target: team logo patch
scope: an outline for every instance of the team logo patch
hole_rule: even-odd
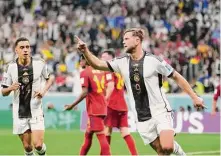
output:
[[[29,79],[28,73],[26,72],[23,74],[22,81],[24,84],[28,84],[30,80]]]
[[[140,80],[139,74],[134,74],[134,80],[135,82],[139,82]]]

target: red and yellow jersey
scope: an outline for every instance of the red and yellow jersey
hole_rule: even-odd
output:
[[[88,88],[88,93],[86,97],[86,107],[88,115],[92,115],[96,116],[101,115],[106,115],[107,113],[107,104],[104,95],[105,91],[104,89],[105,79],[104,72],[97,70],[93,69],[92,67],[88,66],[80,74],[81,82],[82,87],[84,87]]]
[[[106,83],[107,83],[111,81],[115,82],[114,83],[114,89],[109,98],[108,100],[107,98],[108,103],[108,107],[109,107],[115,110],[122,111],[127,111],[128,109],[127,110],[127,106],[124,96],[124,82],[120,74],[119,73],[115,73],[107,72],[105,74],[106,81],[105,79]]]

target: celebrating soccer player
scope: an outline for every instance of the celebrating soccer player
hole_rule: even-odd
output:
[[[86,106],[88,117],[88,121],[87,128],[85,134],[85,139],[80,151],[80,155],[86,155],[88,152],[91,146],[93,137],[93,134],[96,133],[98,139],[100,144],[101,151],[101,155],[110,155],[110,147],[105,136],[104,125],[104,119],[107,113],[107,104],[105,100],[104,93],[104,87],[105,79],[104,74],[102,71],[96,70],[91,67],[86,65],[85,69],[82,71],[80,75],[82,88],[82,92],[73,104],[69,105],[65,105],[65,110],[70,110],[73,108],[86,97]],[[86,62],[84,58],[82,54],[81,61],[81,65],[84,66],[82,62],[83,60],[86,64]]]
[[[172,110],[164,94],[161,89],[162,85],[162,77],[164,76],[173,78],[180,87],[192,98],[194,106],[198,108],[204,108],[205,106],[202,99],[197,96],[192,89],[187,81],[165,61],[156,56],[151,53],[142,50],[142,41],[144,37],[144,33],[143,30],[136,28],[125,30],[123,38],[123,43],[126,54],[125,56],[120,58],[114,59],[110,61],[105,61],[101,60],[92,54],[85,43],[77,37],[75,38],[78,40],[77,49],[83,53],[90,65],[97,69],[102,70],[115,72],[119,73],[123,77],[129,96],[129,103],[136,118],[138,131],[145,144],[150,144],[153,149],[160,155],[168,155],[172,153],[179,155],[185,155],[185,154],[179,144],[174,140],[174,136],[175,132],[173,126]]]
[[[16,60],[8,64],[7,68],[3,76],[2,87],[2,96],[8,96],[12,91],[14,92],[13,101],[13,134],[17,134],[20,138],[22,142],[25,151],[25,155],[34,155],[33,150],[32,141],[36,152],[40,155],[45,155],[46,151],[46,146],[44,143],[44,119],[41,100],[52,84],[54,79],[49,73],[46,65],[44,61],[40,59],[35,59],[31,57],[31,50],[29,40],[26,38],[21,37],[15,41],[15,51],[18,57]],[[43,79],[47,80],[45,86],[41,88],[42,80]]]

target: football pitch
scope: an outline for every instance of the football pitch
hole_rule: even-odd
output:
[[[47,155],[79,155],[79,150],[83,142],[84,136],[84,132],[77,130],[66,131],[64,130],[46,130],[45,137],[45,142],[47,146]],[[176,139],[183,148],[188,155],[220,155],[220,134],[177,134]],[[24,155],[23,151],[22,146],[19,139],[16,135],[12,135],[12,129],[0,129],[0,155]],[[118,132],[114,132],[112,136],[111,141],[111,149],[112,155],[130,155],[130,154],[124,141]],[[138,133],[132,133],[135,140],[138,151],[140,155],[157,155],[149,146],[150,145],[145,146],[140,138]],[[96,136],[94,136],[93,143],[88,155],[99,155],[99,151],[100,151],[98,142]]]

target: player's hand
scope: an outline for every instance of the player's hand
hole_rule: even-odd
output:
[[[204,103],[203,99],[197,96],[194,100],[193,98],[194,107],[198,109],[202,109],[207,108],[204,104]]]
[[[72,110],[73,109],[73,105],[65,105],[64,108],[64,110]]]
[[[216,110],[212,110],[211,115],[214,116],[216,115]]]
[[[9,87],[11,91],[15,91],[15,90],[19,89],[21,84],[17,82],[14,83]]]
[[[43,97],[45,93],[41,91],[34,91],[34,98],[38,97],[36,98],[40,99],[43,98]]]
[[[77,36],[75,36],[75,41],[77,44],[77,49],[81,52],[83,53],[86,52],[86,51],[88,48],[85,42],[84,42]]]

